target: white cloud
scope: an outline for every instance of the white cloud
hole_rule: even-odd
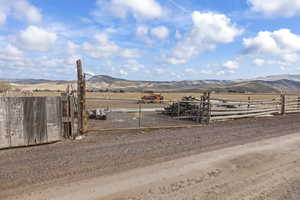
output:
[[[253,62],[255,65],[260,66],[264,65],[266,63],[264,59],[255,59]]]
[[[159,74],[165,74],[166,73],[166,69],[162,68],[158,68],[154,69],[155,72]]]
[[[297,54],[293,53],[289,54],[282,55],[284,56],[282,57],[284,61],[291,63],[294,63],[298,61],[299,60],[299,56]]]
[[[141,25],[137,27],[136,31],[136,35],[139,37],[143,37],[147,35],[148,35],[149,32],[149,28],[147,26]]]
[[[69,55],[73,55],[77,53],[77,52],[80,48],[80,45],[73,43],[75,42],[69,41],[67,43],[67,52]]]
[[[244,46],[247,53],[259,53],[271,55],[277,55],[285,53],[293,52],[298,51],[300,50],[300,36],[292,33],[289,29],[281,29],[273,32],[263,31],[259,32],[257,36],[253,38],[244,38],[243,41]]]
[[[300,11],[300,0],[271,0],[273,1],[267,0],[248,0],[248,2],[251,6],[251,10],[253,11],[262,13],[267,16],[278,16],[291,17],[297,15],[299,15]]]
[[[140,70],[145,68],[144,65],[140,64],[137,60],[131,59],[132,60],[128,60],[124,63],[123,67],[133,72],[135,72],[140,71]]]
[[[118,17],[124,18],[128,16],[129,15],[131,15],[137,19],[143,18],[144,19],[152,19],[161,17],[163,14],[163,10],[159,3],[155,0],[143,0],[142,2],[139,0],[112,0],[110,6],[110,8],[114,15]]]
[[[243,31],[235,27],[235,26],[228,17],[224,15],[211,12],[202,13],[195,10],[192,15],[193,26],[189,33],[183,37],[183,39],[176,45],[171,54],[171,55],[164,59],[165,62],[173,64],[183,64],[189,61],[193,57],[206,50],[214,49],[217,43],[229,43],[233,41],[238,35],[242,34]]]
[[[83,45],[83,50],[85,50],[86,54],[93,58],[105,58],[110,57],[116,54],[120,50],[119,46],[114,43],[114,42],[109,40],[108,35],[105,33],[99,33],[94,36],[94,38],[96,42],[94,43],[84,42]]]
[[[112,72],[120,75],[127,76],[128,74],[128,72],[123,69],[119,69],[119,68],[112,67],[111,70]]]
[[[159,26],[151,29],[151,34],[155,37],[161,40],[162,40],[166,39],[169,35],[169,31],[167,27],[163,26]]]
[[[188,73],[195,73],[195,70],[191,68],[185,68],[184,71]]]
[[[235,70],[239,68],[239,63],[235,60],[230,60],[226,62],[222,65],[222,66],[230,70]]]
[[[14,7],[16,11],[17,17],[21,19],[24,17],[25,17],[28,22],[34,24],[41,23],[42,21],[42,16],[39,10],[39,9],[32,5],[28,2],[25,0],[17,0],[19,1],[14,1],[13,7]]]
[[[136,37],[142,41],[146,43],[151,44],[152,42],[153,41],[149,38],[150,28],[147,26],[143,25],[139,25],[136,29]]]
[[[177,29],[175,33],[175,38],[177,39],[181,39],[182,37],[182,35]]]
[[[37,24],[42,22],[42,15],[39,9],[33,5],[31,4],[26,0],[1,0],[0,3],[0,24],[4,24],[5,23],[8,16],[12,16],[20,20],[25,20],[30,24]]]
[[[259,32],[257,36],[253,38],[244,38],[243,41],[244,47],[244,51],[249,54],[256,54],[270,56],[276,56],[280,58],[285,62],[292,63],[298,61],[299,57],[296,52],[300,51],[300,36],[292,33],[289,29],[281,29],[273,32],[263,31]]]
[[[19,36],[17,38],[17,44],[19,45],[23,48],[28,50],[45,52],[51,49],[52,47],[55,43],[57,39],[57,36],[55,32],[45,30],[45,29],[35,26],[29,26],[28,28],[20,32]]]
[[[122,50],[120,54],[122,56],[120,57],[127,58],[139,58],[141,55],[139,51],[140,50],[134,49],[125,49],[123,50]]]
[[[5,23],[6,19],[6,15],[3,13],[2,12],[0,9],[0,25]]]
[[[24,53],[16,47],[10,44],[9,44],[5,47],[0,49],[0,60],[3,61],[18,61],[22,59],[24,55]]]

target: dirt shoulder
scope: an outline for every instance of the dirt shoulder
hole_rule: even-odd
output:
[[[4,150],[0,152],[0,199],[5,199],[12,195],[17,194],[27,193],[33,188],[43,186],[47,187],[59,184],[66,184],[78,181],[87,180],[93,177],[99,177],[111,175],[130,170],[135,168],[148,166],[184,157],[212,151],[224,148],[248,143],[279,136],[300,132],[300,115],[289,115],[283,117],[279,116],[271,118],[266,118],[250,119],[219,123],[200,128],[178,129],[161,130],[138,132],[140,131],[120,132],[90,133],[84,140],[71,142],[67,141],[49,145],[20,149]]]

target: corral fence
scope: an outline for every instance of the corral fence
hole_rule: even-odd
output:
[[[210,93],[205,93],[196,97],[185,97],[181,100],[177,101],[169,100],[162,100],[158,102],[146,101],[142,101],[139,99],[117,99],[95,98],[86,98],[86,112],[89,117],[86,123],[86,131],[116,130],[119,129],[136,129],[159,128],[202,126],[215,121],[231,120],[235,119],[281,115],[292,113],[300,112],[300,97],[295,95],[279,94],[267,99],[256,99],[249,95],[247,99],[227,99],[211,97]]]
[[[178,102],[171,100],[162,100],[158,102],[148,101],[142,101],[138,99],[115,99],[93,98],[86,98],[87,109],[86,112],[88,116],[86,127],[86,131],[109,130],[124,129],[169,128],[169,127],[186,126],[198,125],[202,123],[209,123],[209,96],[203,95],[200,99],[192,101],[187,100]],[[165,108],[176,105],[174,110],[168,110]]]

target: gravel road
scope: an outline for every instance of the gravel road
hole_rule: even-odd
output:
[[[263,118],[239,120],[227,122],[222,122],[199,128],[175,129],[148,131],[140,131],[89,133],[85,139],[78,141],[66,141],[48,145],[0,151],[0,199],[13,199],[14,196],[24,196],[46,188],[65,186],[72,183],[83,183],[94,178],[105,178],[136,169],[157,165],[170,161],[198,155],[254,142],[300,132],[300,115],[288,115],[283,117],[279,116],[270,118]],[[297,176],[291,177],[289,175],[286,182],[277,181],[281,188],[290,189],[290,185],[285,183],[291,180],[295,187],[299,187],[299,180]],[[144,193],[144,188],[140,188],[138,194],[145,194],[142,198],[135,197],[131,199],[150,199],[149,194]],[[219,199],[213,196],[198,196],[202,199]],[[257,158],[263,161],[268,161],[268,156],[260,157],[260,153]],[[284,164],[289,170],[298,169],[293,166],[288,165]],[[226,191],[231,188],[220,186],[220,191]],[[247,156],[239,159],[243,163],[247,163]],[[250,154],[249,159],[257,159],[255,154]],[[281,166],[280,163],[273,163],[278,159],[274,159],[269,163]],[[281,170],[267,173],[282,173],[283,169]],[[225,182],[220,178],[220,184],[230,184]],[[188,199],[198,199],[195,193],[195,198],[191,195]],[[212,175],[220,173],[217,171],[212,171]],[[253,173],[250,169],[245,175]],[[286,160],[293,162],[298,165],[298,161]],[[185,197],[179,195],[179,199],[184,199]],[[190,173],[183,176],[191,177]],[[262,176],[261,180],[266,179],[266,176]],[[237,180],[243,180],[241,175]],[[237,188],[239,186],[238,182],[235,182]],[[229,174],[230,169],[225,167]],[[287,155],[283,152],[279,155]],[[254,164],[248,167],[250,168],[256,165]],[[175,199],[171,195],[169,199]],[[121,199],[117,197],[111,197],[115,199]],[[281,194],[285,194],[283,190]]]

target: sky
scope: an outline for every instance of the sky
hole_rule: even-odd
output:
[[[82,60],[85,71],[91,75],[96,74],[109,75],[115,77],[134,80],[151,80],[160,81],[164,80],[239,79],[251,78],[279,74],[300,74],[300,0],[271,0],[241,0],[110,0],[0,0],[0,78],[13,79],[35,78],[33,79],[72,80],[76,78],[75,64],[77,59]]]

